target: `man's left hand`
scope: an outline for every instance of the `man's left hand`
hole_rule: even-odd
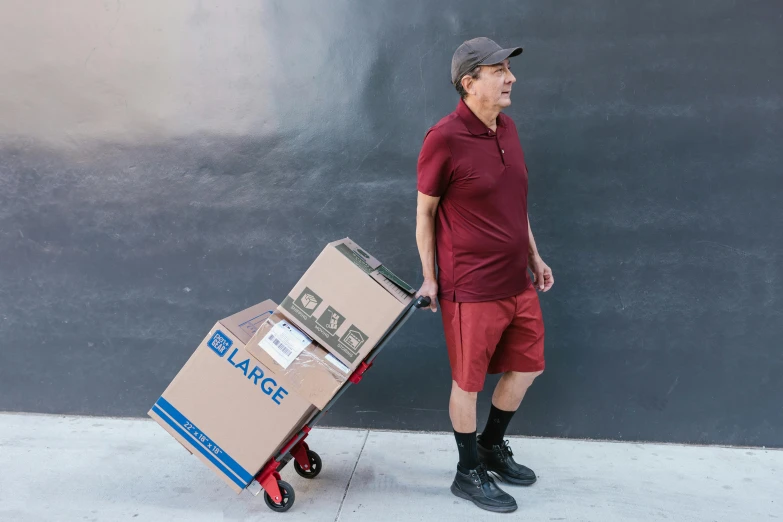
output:
[[[554,283],[553,273],[550,267],[544,262],[540,256],[536,255],[530,258],[530,268],[533,274],[533,283],[538,290],[546,292],[550,290]]]

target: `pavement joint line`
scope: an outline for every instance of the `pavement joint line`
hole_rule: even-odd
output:
[[[343,496],[335,518],[335,522],[339,521],[346,498],[352,482],[353,477],[363,454],[363,452],[370,434],[371,432],[370,430],[366,430],[365,437],[358,455],[354,466],[345,488]]]

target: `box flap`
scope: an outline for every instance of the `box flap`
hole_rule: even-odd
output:
[[[329,244],[340,252],[354,264],[364,272],[369,275],[401,302],[407,304],[415,293],[414,289],[390,270],[377,259],[372,256],[349,238],[345,238]]]
[[[219,321],[221,325],[230,331],[241,343],[246,344],[252,337],[264,321],[269,318],[277,307],[277,304],[271,300],[266,300],[230,316]]]
[[[368,274],[377,269],[381,266],[381,262],[365,251],[354,242],[347,238],[328,244],[335,248],[344,255],[363,271]]]
[[[415,290],[383,265],[377,270],[371,273],[370,276],[402,303],[406,304],[410,302],[415,294]]]
[[[401,289],[405,292],[410,295],[414,295],[416,291],[415,289],[395,274],[389,269],[385,265],[381,265],[376,271],[392,282]]]

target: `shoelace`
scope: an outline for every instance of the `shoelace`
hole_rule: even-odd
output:
[[[501,446],[500,447],[500,451],[502,456],[505,457],[511,457],[513,456],[513,452],[511,448],[508,440],[505,440]]]
[[[483,484],[492,480],[488,473],[486,466],[482,464],[480,464],[478,468],[476,470],[477,473],[481,483]]]

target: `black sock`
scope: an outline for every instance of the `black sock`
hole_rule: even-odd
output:
[[[457,443],[459,455],[459,465],[464,472],[475,469],[479,466],[477,443],[477,435],[475,431],[471,433],[461,433],[454,431],[455,438]]]
[[[502,444],[505,433],[509,423],[515,412],[501,410],[492,405],[490,413],[484,430],[481,435],[480,440],[481,446],[489,450],[494,445],[498,445]]]

